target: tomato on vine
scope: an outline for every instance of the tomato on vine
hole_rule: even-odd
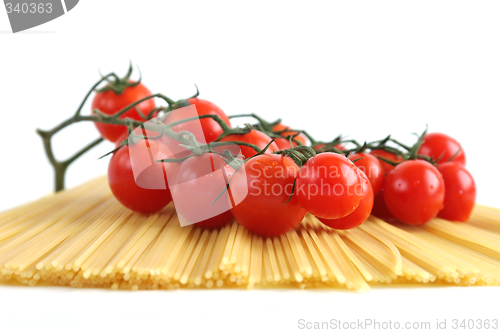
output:
[[[428,133],[423,137],[424,141],[420,147],[418,151],[418,155],[425,155],[430,157],[435,160],[439,158],[441,159],[436,163],[439,164],[445,163],[452,159],[452,161],[464,165],[466,164],[466,159],[464,151],[462,150],[459,142],[453,138],[445,134],[441,133]]]
[[[401,155],[397,155],[393,153],[380,149],[374,149],[370,151],[370,155],[371,154],[377,157],[378,156],[397,163],[401,162],[404,160],[402,156]],[[380,159],[379,159],[381,163],[386,174],[387,174],[394,169],[394,166]]]
[[[231,205],[230,197],[227,191],[220,197],[216,200],[218,196],[226,186],[235,170],[227,164],[223,157],[215,153],[204,153],[198,156],[193,156],[188,158],[179,164],[175,171],[169,179],[170,188],[177,213],[190,224],[194,224],[199,227],[212,229],[220,227],[228,223],[233,220],[233,216],[230,211]]]
[[[351,229],[357,227],[367,220],[371,213],[373,207],[374,201],[374,196],[371,184],[368,178],[364,172],[358,169],[359,176],[362,180],[363,189],[362,187],[363,194],[362,198],[357,208],[353,212],[346,216],[341,218],[335,219],[328,219],[317,217],[323,224],[335,229],[344,230]]]
[[[373,190],[374,195],[375,194],[379,193],[382,189],[385,178],[384,170],[381,160],[370,154],[361,152],[349,155],[348,158],[366,175],[369,180]]]
[[[301,145],[306,145],[307,139],[305,135],[296,131],[291,131],[289,126],[284,125],[280,123],[272,127],[273,132],[281,132],[279,135],[283,137],[279,138],[275,138],[275,142],[277,146],[278,146],[280,150],[290,149],[290,148],[298,146],[297,141]],[[290,144],[289,136],[295,135],[293,139],[291,144]]]
[[[279,134],[284,137],[288,137],[293,135],[297,135],[293,139],[297,141],[302,145],[306,145],[307,139],[305,135],[296,131],[291,131],[291,128],[281,123],[277,124],[278,125],[273,126],[272,130],[275,132],[283,132]]]
[[[290,140],[287,138],[275,138],[275,143],[278,147],[280,151],[281,150],[289,149],[293,147],[297,147],[298,146],[297,143],[292,141],[291,145],[290,143]]]
[[[111,83],[96,93],[92,103],[92,110],[96,109],[105,114],[112,115],[127,107],[131,104],[151,95],[151,91],[140,82],[128,81],[119,81]],[[127,134],[127,128],[123,125],[107,124],[98,122],[94,122],[102,137],[112,142],[116,142],[122,136]],[[151,98],[140,103],[134,108],[132,108],[121,115],[120,119],[130,118],[136,120],[144,120],[137,111],[138,108],[144,115],[148,115],[155,107],[155,101]]]
[[[321,151],[320,150],[328,145],[328,143],[321,143],[314,145],[312,148],[317,151]],[[336,144],[338,145],[334,145],[333,147],[339,150],[345,150],[345,146],[342,144]]]
[[[309,159],[301,168],[296,180],[296,191],[300,204],[310,213],[318,217],[329,219],[337,219],[348,215],[354,211],[358,206],[361,200],[363,194],[362,189],[362,183],[355,165],[343,155],[329,152],[325,152],[316,155]]]
[[[189,121],[173,126],[173,130],[177,132],[186,131],[193,133],[199,143],[209,143],[215,141],[223,132],[221,125],[211,118],[200,118],[199,120]],[[196,112],[198,116],[209,115],[213,115],[217,116],[229,127],[231,127],[230,121],[227,115],[215,104],[206,100],[195,98],[187,99],[188,104],[196,106]],[[165,122],[167,125],[174,122],[180,121],[190,117],[180,112],[175,112],[168,117]],[[200,124],[202,133],[198,131]]]
[[[131,146],[126,145],[121,147],[115,152],[110,161],[108,168],[108,182],[111,190],[116,199],[126,207],[134,211],[142,213],[153,213],[158,211],[165,207],[172,199],[165,177],[165,171],[163,163],[155,161],[170,157],[169,148],[160,141],[151,139],[141,139]],[[134,175],[134,169],[136,172],[136,178]]]
[[[222,142],[235,141],[244,142],[256,145],[261,149],[264,149],[272,140],[269,136],[264,133],[254,129],[252,129],[249,133],[240,135],[241,134],[231,134],[224,137],[218,141]],[[242,155],[246,158],[253,156],[259,152],[252,148],[244,145],[239,145],[240,150]],[[265,153],[271,153],[280,149],[274,141],[268,148]]]
[[[437,168],[427,161],[419,160],[409,160],[398,165],[387,175],[384,187],[384,198],[388,208],[395,217],[405,223],[416,225],[424,224],[436,216],[443,207],[445,192],[445,186],[443,178]]]
[[[372,215],[376,216],[378,218],[385,220],[390,220],[395,218],[387,206],[385,202],[384,193],[384,188],[382,188],[380,192],[374,195],[374,204],[372,210]]]
[[[277,236],[292,230],[299,225],[307,212],[300,204],[296,194],[292,195],[293,184],[299,168],[291,158],[276,154],[253,156],[236,173],[231,181],[231,188],[243,192],[246,187],[248,192],[244,199],[232,208],[231,211],[238,222],[248,230],[262,236]]]
[[[453,162],[446,162],[448,163],[438,164],[437,168],[443,176],[445,188],[444,204],[444,208],[438,213],[438,217],[445,219],[454,221],[465,222],[469,219],[475,204],[476,192],[476,188],[474,180],[472,176],[461,163]]]

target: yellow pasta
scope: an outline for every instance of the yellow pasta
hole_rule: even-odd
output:
[[[138,290],[143,289],[212,288],[267,288],[272,287],[369,289],[373,285],[390,283],[395,284],[435,283],[467,286],[484,285],[500,285],[500,210],[477,205],[469,222],[464,224],[447,221],[437,218],[422,226],[387,223],[372,216],[360,227],[345,231],[336,231],[325,226],[308,214],[297,229],[277,237],[262,237],[251,233],[235,221],[217,230],[206,230],[193,226],[181,227],[173,204],[158,213],[147,216],[131,212],[120,205],[110,193],[105,178],[101,177],[75,188],[56,194],[50,195],[0,214],[0,281],[19,283],[31,286],[42,283],[82,288],[87,287]]]

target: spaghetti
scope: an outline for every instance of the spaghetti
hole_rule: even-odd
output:
[[[159,213],[146,216],[132,212],[121,206],[111,195],[105,178],[99,178],[75,188],[46,197],[0,214],[0,281],[19,283],[32,286],[39,283],[62,285],[80,288],[89,287],[136,290],[141,289],[211,288],[230,287],[289,287],[310,288],[339,287],[358,290],[368,290],[370,285],[394,283],[401,284],[428,283],[462,285],[500,285],[500,210],[477,205],[468,224],[455,223],[436,218],[422,226],[415,226],[387,223],[372,216],[360,227],[344,231],[336,231],[323,225],[311,215],[307,215],[299,227],[284,235],[266,238],[250,233],[235,221],[217,230],[204,230],[195,226],[181,227],[174,208],[171,204]]]

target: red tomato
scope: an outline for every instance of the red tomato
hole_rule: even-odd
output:
[[[213,202],[226,186],[234,171],[224,160],[220,155],[210,153],[206,153],[199,156],[193,156],[180,163],[177,169],[173,175],[169,180],[170,188],[176,209],[177,213],[188,222],[202,228],[218,228],[232,221],[233,217],[229,209],[231,208],[229,193],[225,192],[214,204]]]
[[[121,143],[126,139],[128,139],[128,132],[123,134],[118,137],[115,143],[115,148],[116,148],[120,147]],[[127,141],[128,143],[128,140]]]
[[[285,131],[285,132],[281,133],[280,135],[284,137],[286,137],[294,135],[298,133],[297,131],[286,131],[285,130],[291,129],[289,128],[291,127],[282,124],[281,122],[273,127],[273,131],[278,132]],[[298,141],[301,145],[306,145],[307,139],[307,137],[303,134],[301,133],[294,137],[294,140]],[[296,145],[297,144],[293,145],[296,146]]]
[[[375,156],[379,156],[394,162],[401,162],[404,160],[402,156],[387,152],[383,150],[375,149],[369,153]],[[379,159],[383,167],[386,174],[387,174],[394,169],[394,166],[386,162]]]
[[[442,133],[429,133],[424,136],[424,142],[418,150],[418,154],[423,155],[429,156],[435,159],[439,158],[443,153],[443,155],[438,164],[446,163],[456,152],[460,151],[453,161],[464,165],[466,164],[466,159],[464,151],[460,149],[460,145],[458,141],[447,135]]]
[[[368,178],[375,194],[380,192],[382,188],[385,178],[384,169],[382,165],[382,161],[370,154],[366,153],[355,153],[348,157],[351,161],[360,160],[353,162]]]
[[[307,211],[301,207],[295,193],[289,202],[287,202],[292,192],[293,184],[299,168],[291,158],[276,154],[256,156],[248,160],[242,168],[236,173],[231,182],[231,189],[240,189],[248,188],[248,193],[243,200],[230,210],[241,225],[250,231],[262,236],[277,236],[294,229],[302,221]]]
[[[173,130],[179,132],[184,131],[188,131],[194,134],[198,142],[203,143],[209,143],[214,141],[224,132],[220,126],[214,119],[206,118],[199,119],[203,135],[198,132],[199,125],[197,125],[195,121],[191,121],[180,124],[173,127]],[[226,114],[217,106],[209,101],[197,98],[193,98],[188,100],[190,104],[195,106],[198,116],[207,115],[217,115],[229,126],[231,126],[230,121]],[[173,114],[166,119],[166,124],[182,120],[182,119],[186,118],[181,112]]]
[[[139,127],[136,127],[133,131],[135,135],[140,136],[147,136],[148,140],[157,141],[161,141],[162,144],[167,144],[164,140],[164,136],[159,137],[159,133],[151,130],[145,130]],[[128,130],[124,133],[119,136],[115,142],[115,148],[119,147],[123,141],[127,140],[127,145],[129,142],[129,135]],[[168,138],[171,140],[173,139]]]
[[[327,143],[320,143],[322,144],[318,144],[313,147],[314,150],[319,150],[324,147],[328,145]],[[336,149],[340,150],[344,150],[345,148],[342,144],[338,144],[334,146]]]
[[[167,205],[171,200],[171,195],[167,185],[165,185],[165,174],[163,163],[153,161],[168,158],[168,148],[160,142],[156,140],[146,140],[142,139],[133,146],[124,146],[115,152],[109,163],[108,172],[108,180],[111,191],[118,201],[128,208],[134,211],[144,213],[151,213],[159,211]],[[136,180],[135,178],[132,167],[136,170],[142,170]],[[153,160],[149,157],[151,152]]]
[[[374,195],[374,204],[372,210],[372,215],[373,215],[381,219],[386,220],[394,219],[395,218],[388,208],[385,202],[384,195],[384,189],[382,188],[380,192]]]
[[[241,135],[236,134],[232,134],[225,137],[220,140],[220,142],[237,141],[249,143],[256,145],[261,149],[265,148],[272,140],[269,136],[262,132],[253,129],[249,133]],[[253,148],[241,145],[238,146],[241,150],[241,154],[246,158],[253,156],[257,153]],[[273,152],[279,150],[279,147],[273,142],[266,151],[267,155]],[[225,148],[223,146],[219,148]]]
[[[385,202],[384,195],[384,187],[385,179],[387,174],[395,168],[388,163],[377,158],[382,166],[384,171],[384,175],[382,185],[379,192],[374,195],[374,205],[372,210],[372,214],[377,217],[385,220],[394,219],[394,215],[390,211],[387,206]],[[402,162],[404,157],[387,152],[383,150],[379,150],[375,149],[369,153],[374,156],[380,156],[389,160],[397,162]]]
[[[454,162],[447,162],[437,166],[443,177],[445,186],[444,207],[438,214],[438,217],[454,221],[464,222],[468,221],[474,207],[476,194],[476,188],[474,180],[472,176],[465,168],[462,164]]]
[[[318,217],[330,219],[335,219],[343,217],[352,213],[358,206],[363,194],[362,187],[362,183],[357,171],[357,167],[348,159],[344,155],[328,152],[315,155],[302,166],[297,177],[296,186],[296,191],[300,204],[310,213]]]
[[[142,83],[137,84],[139,85],[127,87],[125,89],[120,95],[111,90],[97,93],[94,98],[92,104],[92,110],[97,109],[102,112],[109,115],[115,114],[129,105],[152,94]],[[122,125],[107,124],[96,122],[94,122],[102,137],[112,142],[116,142],[120,136],[124,135],[128,132],[126,126]],[[144,115],[148,115],[155,107],[154,99],[151,98],[140,103],[136,106]],[[134,107],[120,116],[121,119],[129,118],[142,121],[143,120]]]
[[[431,164],[425,161],[419,160],[412,160],[401,163],[397,166],[387,175],[384,187],[384,198],[388,208],[394,215],[398,219],[408,224],[418,225],[423,224],[434,218],[443,207],[445,192],[445,188],[443,178],[439,171]]]
[[[374,196],[373,192],[372,187],[368,178],[362,170],[358,170],[360,178],[362,179],[363,189],[363,196],[358,206],[355,211],[348,215],[344,217],[337,219],[330,219],[318,218],[322,223],[332,228],[336,229],[345,230],[354,228],[362,224],[369,217],[373,207],[374,201]]]
[[[292,144],[291,146],[290,143],[289,139],[285,138],[275,138],[275,142],[279,149],[279,150],[283,150],[292,148],[292,145],[294,147],[298,146],[296,145],[298,144],[292,141]]]

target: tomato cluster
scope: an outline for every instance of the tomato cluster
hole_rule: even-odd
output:
[[[162,123],[172,131],[164,135],[140,137],[126,143],[128,132],[126,126],[95,123],[103,137],[116,143],[118,147],[110,161],[108,172],[109,185],[116,198],[129,209],[143,213],[153,213],[162,209],[173,200],[180,219],[203,228],[218,228],[235,219],[251,232],[264,236],[277,236],[292,230],[300,224],[307,212],[327,226],[336,229],[350,229],[361,225],[371,214],[384,219],[396,219],[409,224],[423,224],[437,216],[445,219],[464,222],[468,220],[474,205],[476,188],[472,177],[465,167],[465,154],[457,141],[448,136],[438,133],[425,134],[413,148],[405,153],[381,143],[374,145],[366,144],[347,149],[349,143],[334,140],[330,143],[317,142],[304,132],[294,130],[280,122],[268,123],[261,120],[259,124],[245,129],[233,129],[229,118],[216,104],[195,97],[183,101],[182,105],[195,105],[198,116],[202,116],[197,123],[176,112]],[[96,93],[92,108],[111,115],[150,94],[149,90],[140,83],[127,86],[120,93],[110,90]],[[154,99],[146,99],[119,117],[137,119],[142,115],[155,112]],[[172,152],[172,143],[179,147],[178,136],[190,132],[198,144],[194,147],[184,144],[181,156]],[[226,143],[238,148],[237,153],[224,147]]]
[[[436,216],[453,221],[466,222],[469,218],[475,203],[476,189],[474,179],[465,167],[465,154],[460,145],[456,140],[442,133],[430,133],[423,136],[421,145],[418,150],[418,156],[431,158],[434,163],[430,163],[423,159],[403,161],[403,157],[385,151],[373,150],[371,154],[384,158],[383,164],[385,172],[385,177],[380,193],[376,194],[373,215],[385,219],[391,219],[395,218],[409,224],[417,225],[424,224]],[[395,166],[386,162],[391,161],[399,163]]]

